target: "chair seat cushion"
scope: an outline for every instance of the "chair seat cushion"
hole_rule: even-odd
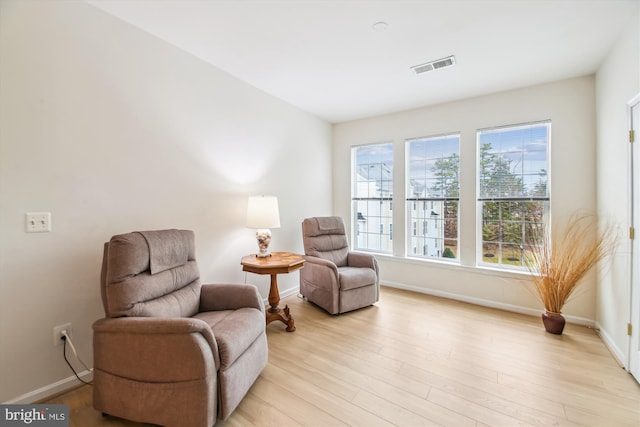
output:
[[[233,364],[256,339],[265,330],[265,318],[261,311],[254,308],[242,308],[235,310],[228,310],[198,313],[194,317],[205,321],[210,325],[217,343],[220,356],[220,369],[224,370]]]
[[[369,268],[353,267],[339,267],[338,270],[340,285],[340,290],[349,290],[371,285],[375,285],[376,281],[376,274],[374,270]]]

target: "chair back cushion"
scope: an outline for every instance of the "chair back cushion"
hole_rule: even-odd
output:
[[[101,279],[101,290],[106,317],[141,316],[139,317],[190,317],[197,313],[199,308],[201,285],[199,272],[195,258],[195,234],[189,230],[160,230],[135,232],[113,236],[105,245]]]
[[[305,255],[319,257],[333,262],[339,267],[347,265],[347,258],[349,251],[349,247],[345,229],[344,223],[341,217],[334,216],[330,217],[315,217],[304,219],[302,224],[303,240]]]

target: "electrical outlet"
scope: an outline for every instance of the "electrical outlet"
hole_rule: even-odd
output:
[[[72,325],[71,323],[67,323],[62,325],[56,326],[53,329],[53,340],[54,346],[58,346],[62,344],[63,344],[62,336],[62,331],[66,330],[67,335],[72,338]]]

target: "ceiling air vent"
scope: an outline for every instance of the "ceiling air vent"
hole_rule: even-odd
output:
[[[453,55],[448,57],[440,59],[426,63],[410,67],[416,74],[421,74],[430,71],[455,65],[455,59]]]

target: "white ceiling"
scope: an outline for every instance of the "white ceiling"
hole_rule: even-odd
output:
[[[640,20],[640,0],[416,0],[412,1],[322,0],[255,1],[206,0],[86,0],[91,4],[192,54],[268,93],[333,123],[408,109],[557,80],[594,73],[632,18]],[[415,76],[410,67],[450,55],[455,55],[456,66]],[[380,20],[388,24],[386,31],[376,32],[371,26]]]

